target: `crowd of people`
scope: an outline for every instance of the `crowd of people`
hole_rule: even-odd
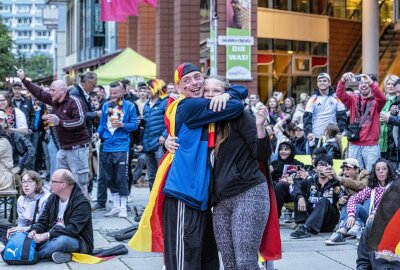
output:
[[[290,236],[294,238],[307,238],[322,232],[333,232],[326,245],[346,244],[346,236],[361,239],[365,227],[373,223],[381,201],[392,183],[398,181],[400,156],[400,114],[400,79],[393,74],[385,78],[383,92],[373,75],[344,73],[335,90],[328,73],[321,73],[317,79],[317,86],[311,95],[300,93],[297,105],[294,98],[276,90],[264,102],[244,87],[230,84],[223,76],[204,77],[194,64],[184,63],[175,70],[174,83],[167,84],[156,78],[131,87],[128,80],[113,82],[107,88],[97,85],[97,75],[92,72],[83,73],[78,84],[69,87],[63,80],[56,80],[48,87],[40,87],[26,79],[24,70],[16,71],[20,80],[13,83],[11,91],[0,91],[0,190],[18,189],[20,193],[17,203],[18,224],[7,231],[5,243],[15,232],[24,232],[38,244],[38,257],[60,263],[71,261],[71,252],[91,253],[94,247],[91,211],[107,210],[107,190],[111,193],[113,205],[104,217],[128,218],[128,202],[133,185],[148,186],[156,203],[145,209],[139,229],[131,241],[137,240],[147,228],[145,223],[156,220],[162,237],[147,239],[159,248],[145,251],[163,251],[166,269],[220,269],[219,251],[225,269],[274,269],[273,261],[281,257],[280,237],[274,236],[279,245],[271,249],[272,244],[262,240],[280,216],[285,223],[296,223],[295,229]],[[360,255],[370,252],[365,243],[358,246]],[[260,266],[258,262],[258,251],[267,263]],[[44,181],[49,181],[51,193],[43,189]],[[371,265],[382,264],[370,255]],[[144,251],[138,240],[133,249]],[[311,164],[305,164],[304,156],[311,156]],[[340,163],[340,173],[334,166],[334,161]],[[97,194],[93,194],[93,185],[97,185]],[[348,146],[344,147],[343,138],[347,138]],[[152,217],[155,207],[159,214]],[[141,174],[146,167],[146,176]],[[91,205],[92,198],[97,200]]]

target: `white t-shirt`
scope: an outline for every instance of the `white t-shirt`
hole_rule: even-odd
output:
[[[108,113],[107,115],[107,127],[111,134],[113,135],[113,134],[117,128],[112,126],[111,123],[111,117]],[[120,115],[117,112],[117,107],[116,105],[113,109],[113,113],[112,116],[117,117],[119,121],[122,121],[124,117],[124,113],[122,111]]]
[[[15,124],[16,128],[28,128],[26,117],[25,115],[20,109],[16,108],[15,109],[16,120]]]
[[[305,110],[305,112],[309,112],[312,113],[312,133],[318,138],[322,137],[324,131],[326,127],[329,123],[337,123],[336,118],[336,113],[339,111],[345,111],[346,109],[343,103],[336,96],[336,94],[325,96],[313,94],[307,103]]]
[[[57,223],[56,225],[60,225],[64,227],[65,227],[64,218],[64,214],[69,200],[67,200],[64,202],[63,203],[60,199],[59,202],[59,206],[58,210]]]

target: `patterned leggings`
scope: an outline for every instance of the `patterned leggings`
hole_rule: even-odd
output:
[[[270,208],[270,204],[267,183],[265,182],[235,196],[221,201],[213,209],[213,226],[218,249],[221,253],[225,270],[259,270],[258,261],[258,252],[262,237],[268,217]]]

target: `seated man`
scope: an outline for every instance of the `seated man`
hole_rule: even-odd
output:
[[[365,170],[360,171],[359,166],[358,160],[350,158],[347,158],[343,163],[341,167],[342,171],[337,178],[344,189],[344,195],[339,200],[337,204],[338,209],[340,209],[339,230],[334,233],[325,243],[327,245],[337,245],[346,243],[346,235],[357,237],[357,236],[361,235],[361,230],[364,225],[364,221],[367,217],[362,218],[361,219],[359,215],[356,224],[351,228],[347,228],[346,224],[347,216],[347,204],[349,197],[355,194],[360,191],[368,185],[369,172]],[[360,208],[365,208],[365,213],[369,213],[368,212],[369,203],[364,203],[364,205],[357,205],[357,214],[362,212]]]
[[[296,223],[304,223],[301,227],[290,235],[294,238],[304,238],[311,237],[311,234],[316,234],[320,232],[327,232],[332,231],[337,223],[339,217],[339,213],[336,205],[339,199],[341,191],[339,182],[335,177],[334,172],[332,167],[333,163],[332,159],[326,155],[320,155],[315,157],[314,164],[317,174],[313,177],[309,177],[302,181],[295,181],[290,187],[290,193],[293,197],[295,204],[295,219]]]
[[[37,223],[33,225],[28,235],[38,243],[38,251],[40,259],[51,259],[57,263],[65,263],[70,261],[72,252],[91,254],[93,250],[93,230],[90,204],[75,181],[72,173],[65,169],[58,169],[53,174],[50,182],[52,193],[49,198],[45,208]]]

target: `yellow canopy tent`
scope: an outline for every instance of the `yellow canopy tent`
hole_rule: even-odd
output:
[[[97,75],[99,85],[107,85],[115,81],[125,79],[129,79],[132,83],[136,83],[141,81],[145,81],[156,78],[156,64],[148,59],[139,54],[130,48],[127,48],[106,64],[94,71]]]

